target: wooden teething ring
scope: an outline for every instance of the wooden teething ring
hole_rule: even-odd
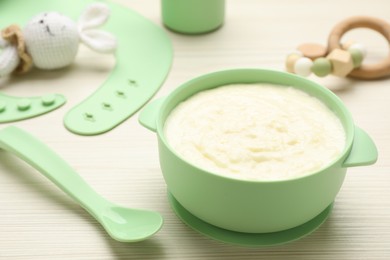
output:
[[[378,32],[385,37],[385,38],[390,44],[390,24],[383,20],[377,18],[361,16],[356,16],[345,20],[336,25],[331,32],[328,39],[328,53],[335,49],[341,49],[340,40],[343,35],[348,31],[357,28],[368,28],[374,30]],[[361,79],[374,79],[386,77],[390,76],[390,52],[389,56],[381,62],[374,64],[363,64],[358,68],[355,69],[347,75],[349,76]]]

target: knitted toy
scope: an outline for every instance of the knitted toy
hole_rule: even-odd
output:
[[[55,12],[50,12],[42,13],[32,18],[22,30],[16,25],[12,25],[6,28],[1,32],[0,39],[0,77],[9,75],[14,72],[21,73],[27,72],[33,65],[39,69],[50,70],[66,67],[72,63],[78,51],[80,41],[93,50],[100,53],[113,53],[116,48],[116,40],[114,36],[108,32],[96,29],[105,23],[110,15],[110,11],[108,7],[101,3],[95,3],[87,7],[80,17],[77,23],[62,14]]]

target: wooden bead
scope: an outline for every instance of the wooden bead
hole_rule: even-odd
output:
[[[301,45],[297,48],[301,53],[302,51],[303,56],[304,56],[313,60],[320,57],[324,57],[326,55],[327,51],[327,47],[324,46],[319,44],[313,43],[306,43]]]
[[[306,77],[310,75],[311,73],[311,68],[313,64],[312,60],[308,58],[304,57],[300,58],[295,62],[294,68],[294,72],[299,75],[302,76]]]
[[[354,68],[354,64],[353,63],[351,54],[347,51],[339,49],[334,49],[327,57],[327,59],[331,62],[333,70],[332,69],[332,74],[336,75],[337,76],[344,77],[348,75]]]
[[[294,67],[295,63],[298,59],[302,57],[303,56],[298,53],[292,53],[287,56],[285,65],[286,69],[286,71],[291,72],[289,73],[294,73]]]

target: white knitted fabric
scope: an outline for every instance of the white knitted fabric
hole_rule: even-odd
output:
[[[17,50],[17,48],[6,41],[0,36],[0,77],[3,77],[10,74],[16,69],[20,62]]]
[[[0,54],[3,48],[4,49],[8,44],[9,46],[9,43],[1,37],[0,38]]]
[[[48,13],[43,13],[36,16],[25,26],[23,33],[27,48],[28,53],[31,55],[34,65],[39,68],[48,70],[61,68],[67,66],[72,63],[77,53],[79,44],[79,37],[76,23],[67,17],[55,12]]]

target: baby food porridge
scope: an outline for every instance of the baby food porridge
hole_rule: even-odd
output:
[[[335,159],[344,149],[346,136],[343,127],[337,116],[318,99],[296,88],[267,84],[234,84],[203,91],[194,95],[178,105],[171,113],[165,122],[164,131],[168,142],[178,155],[190,163],[205,170],[218,174],[234,178],[249,180],[280,180],[293,178],[305,175],[322,169]]]

